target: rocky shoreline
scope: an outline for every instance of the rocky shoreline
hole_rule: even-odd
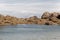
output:
[[[56,12],[51,13],[47,12],[44,12],[42,16],[40,17],[42,18],[39,18],[36,16],[31,17],[27,18],[18,18],[11,16],[7,15],[7,16],[0,15],[0,25],[11,25],[24,24],[34,24],[47,25],[60,25],[60,13]]]

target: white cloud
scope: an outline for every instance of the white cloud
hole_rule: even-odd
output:
[[[53,12],[54,11],[60,12],[60,3],[50,3],[46,2],[48,3],[44,2],[46,3],[40,2],[42,3],[20,3],[10,4],[4,3],[0,3],[0,13],[6,15],[6,14],[13,15],[19,17],[27,17],[33,15],[40,15],[41,17],[41,14],[45,11]]]

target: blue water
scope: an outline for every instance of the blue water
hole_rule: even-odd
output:
[[[60,25],[40,25],[28,24],[22,24],[20,25],[16,25],[4,26],[0,26],[0,40],[60,40]]]

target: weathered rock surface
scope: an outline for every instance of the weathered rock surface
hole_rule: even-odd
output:
[[[0,15],[0,25],[11,25],[24,24],[35,24],[48,25],[60,25],[60,13],[55,12],[51,13],[47,12],[44,12],[42,16],[40,17],[42,18],[39,18],[36,16],[31,17],[27,18],[18,18],[11,16],[7,15],[7,16]]]
[[[42,17],[41,17],[42,19],[48,19],[50,23],[49,24],[53,25],[54,24],[56,25],[56,24],[60,24],[60,13],[54,12],[53,13],[46,12],[42,15]],[[46,15],[47,14],[47,15]],[[51,22],[50,21],[51,21]],[[47,23],[48,23],[48,22]]]
[[[48,12],[44,12],[42,16],[41,15],[41,19],[49,19],[49,18],[51,14]]]
[[[54,12],[52,13],[46,12],[45,11],[41,17],[41,19],[48,19],[54,17],[58,18],[59,20],[60,18],[60,13]]]

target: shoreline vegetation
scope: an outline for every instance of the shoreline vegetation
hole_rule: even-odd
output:
[[[41,18],[36,17],[38,16],[34,16],[27,18],[19,18],[7,15],[7,16],[0,15],[0,26],[8,25],[12,25],[23,24],[34,24],[47,25],[60,25],[60,13],[56,12],[51,13],[47,12],[44,12],[42,16],[41,17]]]

